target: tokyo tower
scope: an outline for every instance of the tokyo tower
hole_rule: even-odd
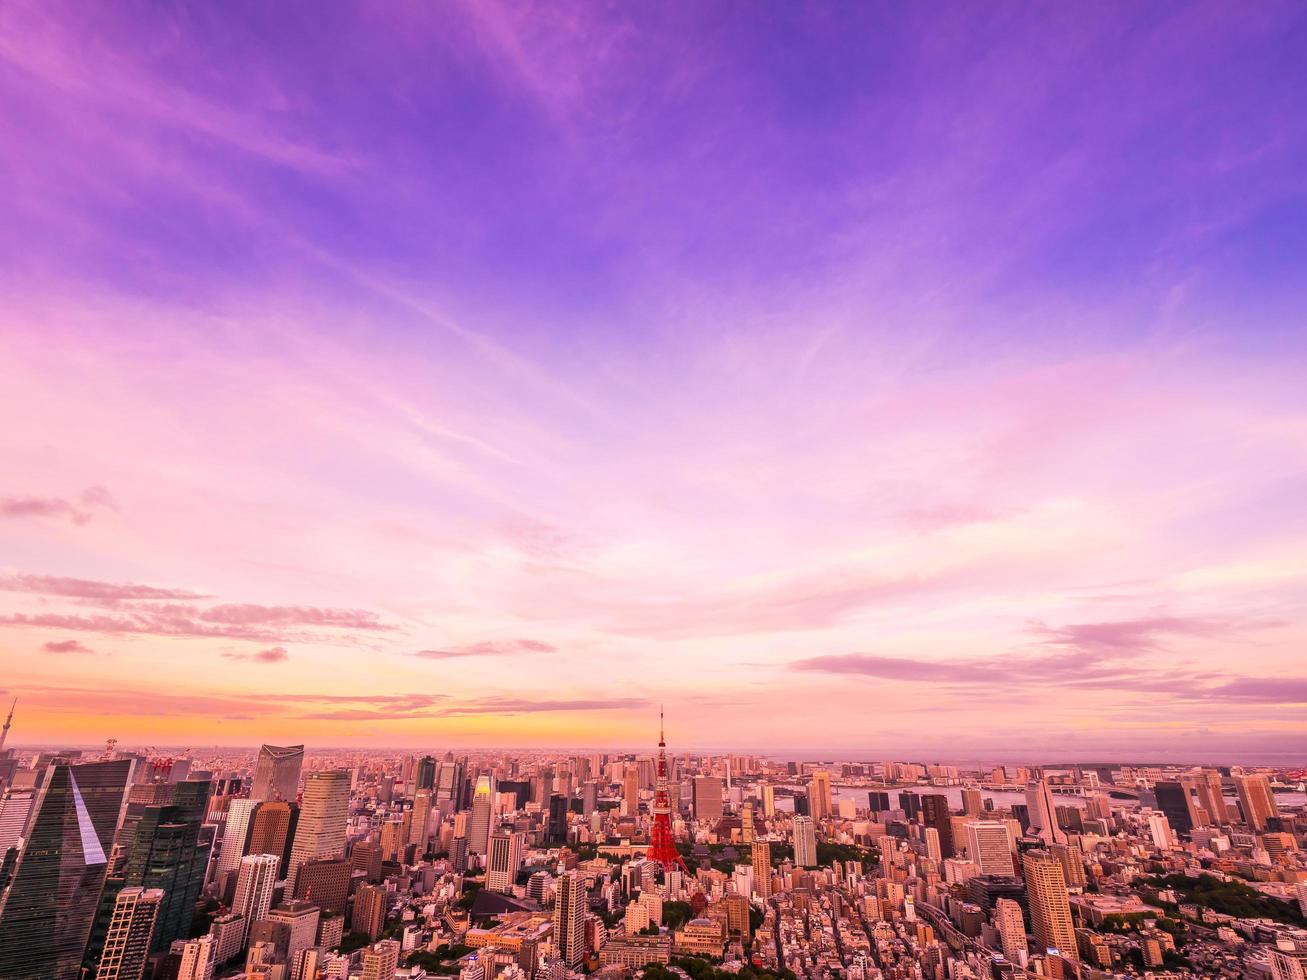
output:
[[[655,797],[653,803],[653,822],[647,859],[661,864],[666,873],[679,866],[689,876],[689,870],[674,843],[670,815],[671,811],[668,787],[668,770],[663,723],[663,713],[660,706],[660,737],[657,764]]]

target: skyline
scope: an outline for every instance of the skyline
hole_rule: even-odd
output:
[[[0,8],[0,228],[0,701],[20,700],[10,744],[279,742],[397,748],[651,746],[660,702],[677,746],[940,758],[1027,758],[1285,761],[1307,726],[1307,385],[1307,121],[1297,109],[1307,12],[1292,4],[1025,10],[772,8],[755,18],[745,6],[247,5],[227,10],[16,2]]]

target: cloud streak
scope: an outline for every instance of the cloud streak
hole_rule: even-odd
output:
[[[556,652],[557,648],[551,644],[541,641],[529,639],[517,639],[502,641],[487,641],[465,646],[442,649],[419,650],[413,655],[419,658],[433,660],[442,660],[472,657],[503,657]]]

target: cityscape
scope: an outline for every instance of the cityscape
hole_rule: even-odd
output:
[[[943,0],[0,0],[0,980],[1307,980],[1307,4],[1300,0]]]
[[[277,745],[154,756],[108,743],[101,751],[0,749],[0,851],[0,976],[291,980],[456,977],[460,980],[565,980],[582,975],[655,980],[899,980],[1024,977],[1301,978],[1307,963],[1307,770],[1105,764],[970,771],[948,763],[785,761],[754,755],[687,755],[674,752],[663,733],[644,753],[378,752]]]

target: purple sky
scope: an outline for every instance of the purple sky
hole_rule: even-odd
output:
[[[1307,9],[1300,4],[860,5],[717,3],[9,4],[0,5],[0,683],[23,702],[15,738],[303,739],[323,744],[580,744],[649,742],[659,700],[686,745],[946,754],[963,738],[977,752],[1272,755],[1307,728],[1307,67]]]

